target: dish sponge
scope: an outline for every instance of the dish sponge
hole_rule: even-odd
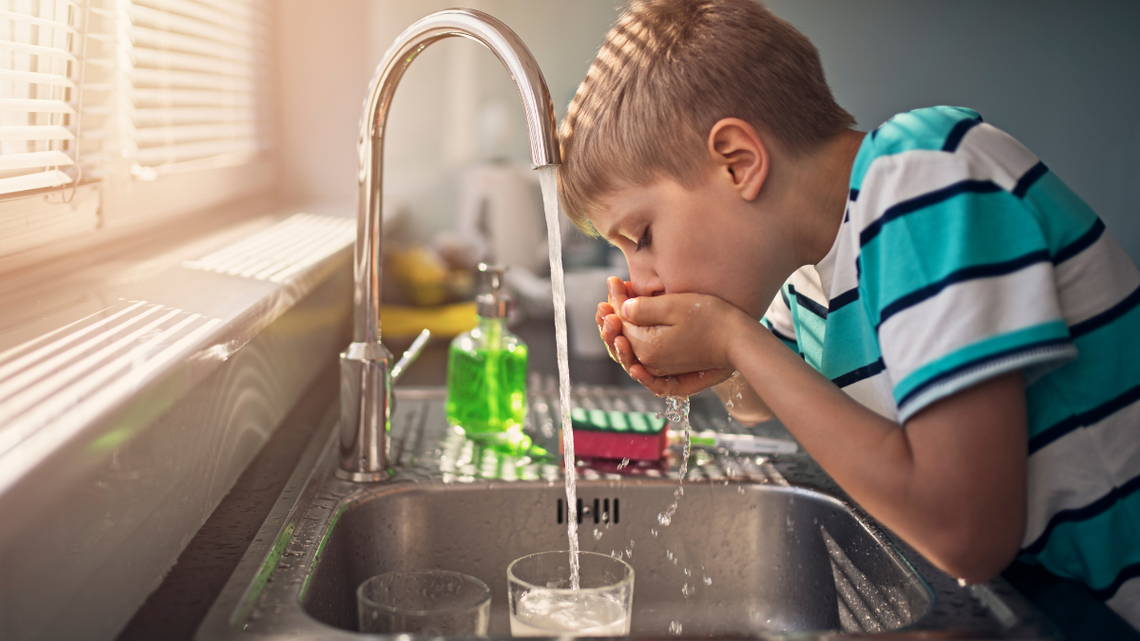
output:
[[[590,409],[576,407],[571,410],[571,418],[574,435],[575,456],[597,458],[643,460],[659,460],[668,447],[668,421],[652,413],[642,412]]]

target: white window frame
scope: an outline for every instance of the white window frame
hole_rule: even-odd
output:
[[[272,0],[29,0],[33,3],[71,1],[78,7],[74,14],[87,23],[74,25],[87,33],[72,46],[86,80],[72,102],[81,115],[72,119],[71,130],[79,132],[79,184],[0,196],[0,272],[6,264],[23,265],[12,257],[43,249],[61,239],[88,236],[96,243],[101,231],[151,227],[181,216],[245,198],[271,195],[278,170],[272,142],[278,139],[273,111],[272,36]],[[245,153],[233,153],[159,166],[137,162],[133,157],[135,128],[132,77],[133,63],[143,56],[132,55],[132,12],[144,12],[152,27],[164,9],[209,18],[235,6],[258,19],[244,24],[256,28],[259,47],[253,54],[258,64],[252,126],[256,128],[256,149],[245,145]],[[165,89],[163,69],[146,69],[153,93],[155,83]],[[149,60],[165,61],[164,52],[146,51]],[[200,27],[181,15],[182,26]],[[184,72],[182,76],[201,83],[201,78]],[[248,131],[248,126],[222,128]],[[193,63],[192,56],[183,56],[183,62]]]

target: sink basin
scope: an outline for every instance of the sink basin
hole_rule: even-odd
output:
[[[930,608],[933,593],[892,549],[884,545],[840,502],[817,492],[776,485],[696,485],[687,487],[669,527],[661,527],[656,517],[671,504],[677,482],[663,479],[632,485],[595,481],[581,483],[578,494],[586,506],[609,504],[609,512],[584,514],[579,536],[583,550],[621,554],[636,570],[631,635],[668,636],[672,622],[680,623],[684,633],[700,636],[842,629],[841,610],[850,610],[836,588],[837,572],[863,576],[852,592],[864,603],[875,604],[859,613],[881,629],[894,629],[914,622]],[[562,513],[565,496],[562,486],[533,481],[500,487],[471,486],[427,488],[409,484],[348,504],[330,534],[301,604],[318,621],[349,630],[356,626],[355,587],[372,575],[395,570],[435,568],[464,572],[482,579],[493,591],[490,633],[509,636],[505,569],[512,560],[529,553],[567,548],[567,527]]]
[[[600,463],[579,468],[578,505],[567,509],[560,467],[555,459],[528,461],[483,451],[446,426],[443,389],[399,390],[392,425],[393,480],[367,486],[334,478],[336,442],[332,411],[271,515],[198,631],[198,639],[261,637],[289,639],[356,638],[355,587],[372,575],[399,569],[439,568],[475,575],[493,589],[490,636],[509,637],[505,569],[512,560],[532,552],[567,549],[567,518],[578,519],[581,549],[622,556],[636,572],[631,635],[635,637],[680,637],[819,638],[842,633],[887,634],[896,638],[1051,638],[1051,626],[1002,580],[962,587],[875,523],[846,497],[806,454],[763,457],[701,452],[689,458],[690,468],[681,486],[678,455],[663,463],[622,466]],[[623,389],[575,389],[575,404],[588,408],[657,411],[661,400]],[[529,430],[540,444],[555,452],[556,393],[532,394]],[[724,420],[724,408],[694,398],[693,429],[744,429]],[[685,489],[668,527],[658,520],[674,500],[678,487]],[[772,423],[753,433],[791,439],[783,427]]]

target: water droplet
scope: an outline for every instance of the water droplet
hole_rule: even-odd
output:
[[[650,532],[652,536],[657,537],[658,535],[659,534],[657,529],[651,529]]]
[[[703,577],[703,582],[706,586],[710,586],[712,585],[712,581],[711,577],[707,576]]]
[[[596,528],[593,531],[593,537],[596,541],[601,539],[603,535],[602,529]]]
[[[684,597],[688,597],[692,595],[695,591],[695,587],[691,586],[686,582],[682,587],[681,591]]]
[[[680,636],[682,632],[682,624],[678,621],[675,620],[670,622],[669,627],[669,632],[674,636]]]
[[[684,575],[687,576],[691,576],[691,572],[689,568],[684,568],[683,571]]]

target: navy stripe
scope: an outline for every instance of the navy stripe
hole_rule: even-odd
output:
[[[981,119],[967,119],[959,122],[954,126],[945,141],[941,151],[954,152],[967,132],[976,125],[981,124]]]
[[[780,293],[781,298],[784,304],[791,310],[791,305],[788,297],[784,289],[785,288],[781,288]]]
[[[1018,354],[1056,345],[1068,344],[1068,339],[1059,338],[1045,340],[994,353],[960,365],[936,376],[919,385],[901,398],[898,403],[900,411],[915,397],[935,385],[947,379],[952,378],[965,371],[979,367],[987,363],[1008,358]]]
[[[828,308],[830,312],[834,312],[846,305],[859,299],[858,287],[855,287],[830,300]]]
[[[1042,533],[1034,542],[1024,548],[1023,552],[1037,556],[1046,548],[1050,536],[1054,529],[1063,523],[1086,521],[1106,512],[1119,502],[1140,489],[1140,475],[1131,479],[1119,487],[1114,487],[1102,497],[1083,507],[1071,509],[1061,510],[1053,515]]]
[[[876,330],[893,315],[931,298],[950,286],[965,281],[1009,274],[1020,270],[1031,265],[1050,260],[1047,250],[1037,250],[1022,256],[1001,262],[970,266],[954,271],[939,281],[930,284],[901,297],[884,307],[880,314],[880,319]]]
[[[1049,169],[1040,161],[1029,169],[1017,182],[1011,193],[1018,198],[1023,198],[1036,181],[1046,174]]]
[[[885,370],[885,364],[881,357],[877,361],[856,369],[832,379],[832,382],[840,388],[846,387],[865,379],[872,377]]]
[[[794,286],[788,285],[789,290],[795,298],[798,305],[814,314],[822,319],[826,319],[828,314],[828,310],[820,304],[801,293],[795,290]]]
[[[1069,328],[1071,336],[1075,339],[1111,323],[1130,311],[1140,302],[1140,287],[1138,287],[1124,299],[1109,309],[1099,314],[1074,325]]]
[[[894,219],[947,200],[963,193],[993,193],[1002,191],[1000,186],[989,180],[964,180],[946,187],[907,200],[896,204],[886,209],[882,215],[860,232],[860,246],[864,246],[876,237],[886,223]]]
[[[1089,588],[1094,596],[1103,601],[1111,599],[1125,582],[1140,576],[1140,563],[1136,563],[1123,568],[1117,576],[1113,583],[1105,588],[1099,590]]]
[[[1092,227],[1076,240],[1060,249],[1052,260],[1055,265],[1058,265],[1077,255],[1097,241],[1106,229],[1103,221],[1097,218]]]
[[[1069,433],[1083,426],[1094,424],[1122,409],[1140,400],[1140,385],[1137,385],[1100,405],[1083,412],[1072,415],[1056,423],[1030,438],[1028,450],[1029,454],[1033,454]]]
[[[768,328],[770,332],[783,341],[792,343],[797,345],[797,340],[786,336],[781,332],[777,330],[774,326],[769,326]]]
[[[851,188],[849,191],[849,200],[853,202],[857,200],[858,196],[859,196],[860,190],[856,188]]]

